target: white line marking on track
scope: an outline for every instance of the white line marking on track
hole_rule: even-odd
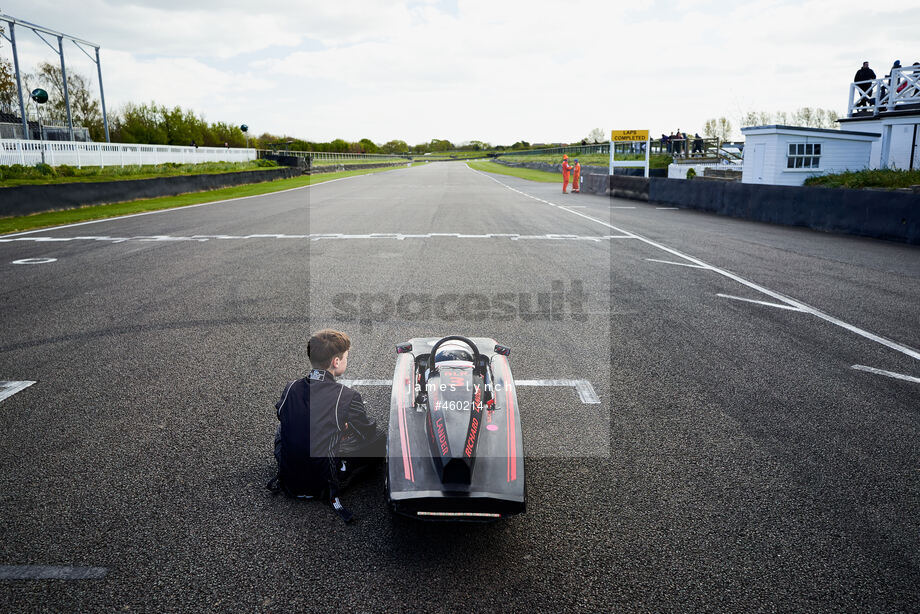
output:
[[[916,359],[920,361],[920,351],[900,343],[885,338],[850,324],[799,301],[793,299],[720,268],[714,266],[662,244],[618,227],[598,219],[528,194],[512,187],[484,173],[470,169],[474,172],[480,174],[505,187],[524,196],[595,222],[654,247],[695,264],[708,268],[714,272],[782,302],[877,343]]]
[[[36,383],[35,381],[0,381],[0,401],[4,400]]]
[[[577,235],[561,234],[523,235],[512,233],[469,234],[461,233],[432,233],[418,234],[384,233],[356,234],[325,233],[301,235],[278,234],[226,235],[208,235],[174,236],[162,235],[122,237],[99,236],[57,237],[26,237],[0,238],[0,243],[25,242],[53,242],[94,241],[120,243],[129,241],[146,242],[180,242],[184,241],[205,242],[212,240],[236,240],[269,239],[281,240],[294,239],[316,241],[324,240],[387,239],[396,240],[442,238],[473,239],[507,239],[513,241],[544,240],[586,241],[597,242],[610,239],[634,238],[629,235]]]
[[[801,309],[784,304],[780,304],[750,299],[727,294],[717,293],[717,296],[725,298],[757,304],[772,307],[801,312],[805,311]]]
[[[636,209],[636,207],[634,206],[611,206],[608,208],[615,209]]]
[[[107,574],[107,569],[102,567],[85,567],[38,565],[0,565],[0,580],[44,580],[48,579],[59,580],[76,580],[99,579],[104,578]]]
[[[703,269],[709,269],[712,267],[705,266],[701,266],[696,264],[673,262],[673,261],[654,259],[646,258],[645,261],[655,262],[685,267]]]
[[[850,368],[857,370],[863,371],[875,374],[903,380],[906,381],[916,383],[920,383],[920,377],[916,377],[879,369],[862,365],[854,365]]]
[[[580,399],[583,404],[599,404],[600,400],[591,384],[588,380],[568,380],[545,379],[541,380],[519,380],[515,381],[515,386],[526,386],[547,387],[551,386],[568,387],[574,387]]]
[[[352,380],[346,379],[338,379],[337,382],[349,387],[354,386],[392,386],[392,380],[380,379],[356,379]]]
[[[599,404],[600,400],[590,381],[586,380],[539,379],[537,380],[518,380],[514,382],[515,387],[571,387],[575,389],[580,399],[583,404]],[[336,380],[346,386],[392,386],[392,380],[383,380],[363,379],[349,380]]]
[[[19,265],[44,264],[56,262],[58,260],[54,258],[28,258],[12,261],[12,264]]]

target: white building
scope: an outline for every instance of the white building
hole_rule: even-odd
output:
[[[745,138],[742,183],[800,186],[809,176],[869,168],[873,143],[879,141],[880,133],[876,133],[772,125],[742,128]]]
[[[871,168],[920,169],[920,64],[891,70],[890,76],[851,84],[847,117],[837,120],[845,130],[828,130],[782,126],[760,126],[744,128],[745,142],[742,182],[781,185],[801,185],[808,176]]]

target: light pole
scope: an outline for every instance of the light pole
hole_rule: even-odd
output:
[[[244,124],[240,125],[240,130],[243,132],[246,139],[246,147],[248,148],[249,147],[248,128],[249,130],[248,125]]]
[[[48,94],[44,89],[36,88],[30,94],[31,100],[37,104],[37,114],[39,130],[39,141],[40,141],[42,164],[45,164],[45,150],[43,142],[43,129],[40,110],[42,105],[48,101]]]

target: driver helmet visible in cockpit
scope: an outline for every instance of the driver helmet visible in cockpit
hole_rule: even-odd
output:
[[[464,361],[472,363],[473,359],[471,351],[465,344],[457,342],[447,342],[438,348],[435,358],[435,363],[447,361]]]

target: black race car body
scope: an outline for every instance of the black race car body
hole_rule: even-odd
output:
[[[507,356],[511,352],[489,338],[466,338],[454,336],[442,338],[415,338],[397,347],[398,356],[393,381],[388,439],[387,494],[392,509],[402,514],[430,520],[489,520],[523,512],[525,508],[524,462],[520,420],[516,392]]]

